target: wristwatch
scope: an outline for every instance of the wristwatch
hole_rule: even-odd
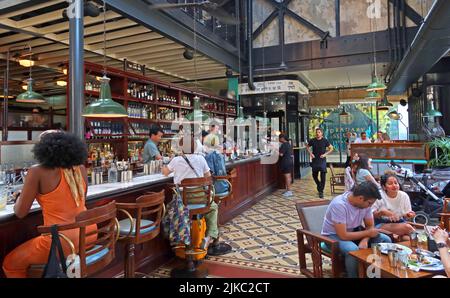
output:
[[[438,249],[442,248],[446,248],[447,246],[448,245],[444,242],[440,242],[436,244],[436,245]]]

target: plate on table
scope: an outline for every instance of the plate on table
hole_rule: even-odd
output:
[[[424,256],[423,260],[420,262],[416,260],[410,260],[409,263],[411,265],[417,267],[421,270],[426,271],[443,271],[444,267],[441,261],[438,259],[431,257]]]
[[[403,245],[392,243],[381,243],[377,244],[380,245],[381,253],[386,254],[388,253],[388,250],[392,250],[403,251],[407,253],[407,254],[411,254],[412,252],[412,250],[408,247]]]

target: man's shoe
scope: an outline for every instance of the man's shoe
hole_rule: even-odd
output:
[[[319,194],[319,198],[324,198],[324,196],[323,192],[320,192]]]

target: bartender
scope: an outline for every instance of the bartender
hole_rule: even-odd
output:
[[[207,148],[205,148],[207,152],[216,151],[221,154],[223,150],[218,134],[219,130],[219,125],[215,123],[214,123],[210,125],[209,134],[204,138],[203,145]]]
[[[158,149],[158,145],[163,135],[163,131],[160,127],[156,126],[152,126],[150,129],[150,137],[148,141],[146,142],[142,155],[144,164],[145,163],[149,163],[150,161],[157,160],[161,160],[162,156]]]

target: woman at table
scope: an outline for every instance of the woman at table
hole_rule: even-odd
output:
[[[358,185],[366,181],[369,181],[379,186],[378,182],[377,182],[370,171],[371,167],[371,159],[369,159],[367,155],[363,153],[362,153],[358,155],[358,159],[356,163],[356,165],[355,184]]]
[[[375,221],[375,227],[386,230],[400,237],[404,240],[409,240],[409,234],[415,230],[406,220],[411,219],[415,216],[415,212],[412,211],[411,204],[409,197],[406,193],[400,190],[400,186],[397,177],[392,174],[386,174],[380,177],[380,181],[382,188],[381,195],[383,200],[376,201],[372,208]]]
[[[14,213],[19,218],[25,217],[29,212],[35,198],[42,209],[44,225],[49,226],[56,224],[72,224],[79,213],[86,210],[85,201],[87,190],[87,173],[83,164],[87,158],[87,152],[86,145],[77,136],[61,131],[52,130],[41,133],[39,141],[32,150],[36,159],[39,163],[29,169],[23,188],[14,206]],[[6,256],[3,263],[3,271],[7,277],[26,278],[27,268],[33,264],[46,264],[51,246],[51,235],[45,236],[41,235],[25,242],[17,247]],[[79,229],[62,231],[78,248]],[[66,241],[60,240],[66,256],[70,253],[70,246]],[[96,229],[96,225],[91,225],[88,230]]]
[[[450,257],[449,250],[450,240],[448,232],[444,229],[444,230],[438,227],[437,227],[432,231],[432,235],[435,241],[438,248],[440,257],[446,273],[447,277],[450,277]],[[438,277],[442,277],[444,276],[440,276]]]

